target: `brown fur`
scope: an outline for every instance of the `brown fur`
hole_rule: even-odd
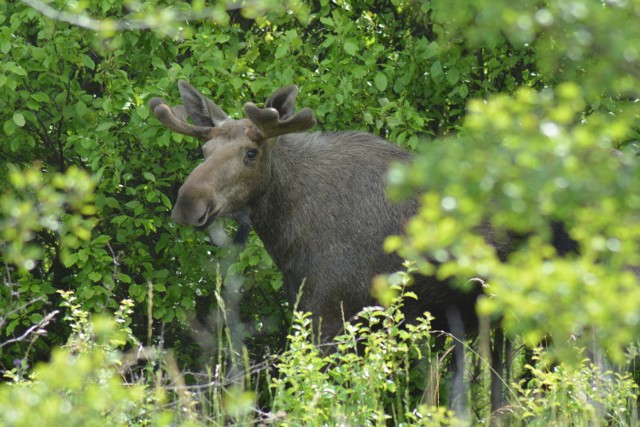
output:
[[[414,199],[401,203],[393,203],[386,197],[386,176],[391,163],[411,161],[410,153],[370,134],[360,132],[300,133],[314,125],[316,121],[308,109],[295,113],[296,87],[283,88],[265,102],[265,110],[248,103],[244,110],[251,119],[230,120],[211,102],[185,82],[180,82],[186,110],[197,124],[197,132],[190,129],[190,125],[165,116],[171,110],[162,99],[152,101],[153,109],[163,112],[157,116],[172,129],[197,136],[204,140],[205,161],[194,169],[181,188],[172,215],[176,222],[205,229],[218,216],[233,216],[248,209],[252,225],[284,277],[284,286],[289,302],[293,305],[301,292],[299,309],[312,312],[324,340],[332,337],[341,330],[343,321],[352,317],[364,307],[377,303],[371,295],[371,281],[376,275],[403,270],[402,259],[396,255],[385,253],[382,247],[386,236],[402,233],[404,224],[418,211],[418,201]],[[463,328],[472,328],[476,322],[474,304],[480,290],[466,294],[432,277],[417,276],[413,290],[420,297],[417,302],[407,301],[407,314],[410,321],[427,310],[436,316],[435,328],[448,329],[448,313],[457,312]],[[216,114],[207,121],[206,116],[213,108]],[[201,128],[210,125],[209,131]]]

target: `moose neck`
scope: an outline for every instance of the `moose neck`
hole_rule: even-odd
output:
[[[304,216],[304,191],[305,175],[313,162],[309,153],[304,149],[305,141],[301,133],[299,138],[295,135],[280,137],[280,141],[273,147],[271,154],[271,165],[268,178],[269,182],[265,192],[250,205],[251,221],[253,227],[276,264],[282,269],[285,261],[299,239],[302,230],[297,221],[297,216]]]

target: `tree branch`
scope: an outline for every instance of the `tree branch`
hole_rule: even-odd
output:
[[[41,321],[27,329],[22,335],[16,338],[11,339],[4,342],[0,343],[0,348],[1,348],[10,344],[22,341],[28,338],[32,333],[38,336],[46,334],[46,330],[44,329],[53,319],[59,312],[57,309],[44,317]]]
[[[55,20],[64,22],[90,30],[97,31],[112,31],[146,29],[156,29],[161,28],[166,31],[168,23],[215,18],[218,14],[216,9],[212,8],[204,8],[200,11],[180,12],[170,8],[165,8],[154,14],[145,16],[143,19],[123,19],[119,20],[105,19],[96,19],[86,14],[75,13],[59,10],[40,0],[19,0],[24,4],[34,9],[43,15],[47,17]],[[227,11],[239,9],[248,5],[243,6],[238,2],[225,6]]]

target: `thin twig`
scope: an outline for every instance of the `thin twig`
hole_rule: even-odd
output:
[[[58,310],[54,310],[54,311],[46,315],[41,321],[27,329],[22,335],[16,338],[11,339],[4,342],[0,343],[0,348],[1,348],[7,345],[25,340],[30,335],[33,333],[38,336],[43,335],[46,333],[45,327],[48,325],[59,312]]]
[[[41,296],[33,299],[13,309],[6,313],[3,313],[0,317],[0,325],[1,327],[4,323],[6,318],[7,318],[12,315],[12,314],[17,313],[23,310],[27,307],[37,302],[45,300],[43,299],[45,298]],[[8,282],[4,282],[6,287]]]

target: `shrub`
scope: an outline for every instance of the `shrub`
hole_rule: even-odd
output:
[[[124,301],[115,317],[96,316],[89,322],[87,312],[81,309],[73,292],[63,293],[64,305],[71,309],[66,318],[74,332],[65,347],[53,349],[49,363],[40,363],[25,379],[15,369],[4,374],[13,381],[0,385],[0,419],[3,425],[22,426],[45,425],[88,426],[109,425],[135,425],[140,417],[147,416],[145,409],[145,389],[143,385],[125,385],[117,370],[122,361],[122,353],[119,349],[130,340],[130,330],[127,325],[131,307],[131,301]],[[159,415],[161,411],[153,409],[152,413]],[[163,422],[156,425],[169,425]]]
[[[72,323],[54,322],[62,291],[74,290],[75,304],[88,320],[93,313],[117,309],[124,298],[135,301],[131,335],[177,349],[178,367],[157,371],[178,382],[182,372],[225,365],[216,355],[207,359],[189,332],[191,325],[224,308],[216,285],[240,276],[233,329],[249,347],[243,362],[270,360],[267,355],[281,350],[291,311],[282,298],[280,275],[254,235],[235,262],[226,262],[225,249],[209,247],[205,236],[170,222],[169,213],[179,184],[199,159],[195,141],[167,131],[149,115],[148,100],[155,95],[177,100],[177,79],[188,79],[235,117],[244,101],[265,99],[276,87],[294,83],[300,85],[300,103],[312,108],[325,130],[357,129],[370,131],[417,152],[414,164],[391,172],[394,197],[421,191],[423,207],[402,238],[390,238],[386,247],[414,261],[420,271],[448,278],[484,277],[490,293],[479,305],[483,316],[503,320],[508,333],[531,346],[550,334],[554,344],[547,350],[558,362],[556,375],[569,375],[577,390],[586,385],[573,378],[580,368],[597,376],[577,348],[592,346],[639,378],[629,350],[636,346],[640,326],[638,281],[626,267],[639,265],[637,163],[639,131],[637,2],[449,0],[373,2],[369,0],[259,1],[227,12],[224,1],[212,6],[199,2],[135,2],[112,0],[98,3],[53,1],[45,6],[65,12],[55,21],[22,2],[0,2],[0,120],[4,137],[0,143],[0,274],[0,367],[21,381],[36,362],[49,359],[52,347],[79,339]],[[404,405],[417,403],[405,397],[406,360],[380,342],[367,353],[321,354],[294,338],[289,355],[292,363],[329,364],[334,371],[313,371],[314,387],[329,390],[343,400],[320,399],[333,410],[285,400],[286,393],[316,393],[274,380],[270,391],[290,424],[305,405],[323,420],[343,419],[349,414],[372,423],[390,416],[409,422],[455,422],[445,410]],[[83,351],[57,350],[52,360],[63,371],[68,360],[85,365],[83,377],[100,379],[95,385],[114,395],[113,422],[134,422],[136,410],[124,404],[130,391],[138,409],[154,401],[116,383],[107,358],[89,336]],[[247,383],[235,388],[212,388],[209,398],[193,393],[215,422],[249,419],[268,393]],[[475,230],[484,221],[522,237],[516,252],[503,263]],[[193,398],[182,385],[170,388],[151,382],[159,394],[179,392],[175,424],[198,419]],[[581,250],[561,256],[552,249],[552,227],[561,222]],[[346,367],[365,374],[370,363],[379,368],[393,362],[399,364],[399,378],[375,371],[370,382],[346,380]],[[599,393],[589,395],[598,415],[614,422],[624,419],[620,404],[602,400]],[[543,401],[550,395],[534,392],[533,410],[517,409],[526,422],[534,411],[552,421],[556,413]],[[25,383],[2,387],[2,393],[33,393],[50,393]],[[622,395],[633,398],[633,389],[625,375],[617,382],[596,381],[600,385],[614,384]],[[91,388],[80,378],[66,407],[87,401],[76,391]],[[552,400],[576,407],[582,400],[564,396]],[[370,315],[383,323],[394,316],[382,311]],[[89,412],[105,414],[107,398]],[[297,372],[283,360],[281,368],[295,378]],[[536,379],[555,372],[530,371]],[[338,388],[338,379],[358,393]],[[601,406],[619,412],[602,416]],[[619,157],[609,154],[612,147],[624,152]],[[35,369],[47,376],[46,364]]]

